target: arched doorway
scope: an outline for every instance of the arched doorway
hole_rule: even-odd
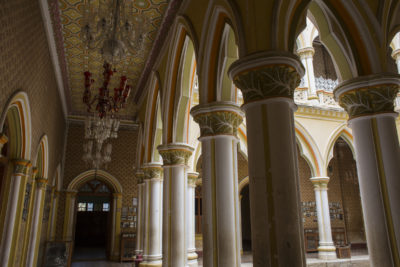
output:
[[[112,190],[108,184],[95,178],[82,185],[78,189],[76,205],[77,205],[76,212],[75,234],[74,241],[74,259],[84,260],[101,259],[107,259],[110,251],[111,225],[112,218],[111,213]]]

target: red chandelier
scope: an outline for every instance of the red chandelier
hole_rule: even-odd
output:
[[[92,74],[88,71],[84,72],[85,80],[85,88],[83,96],[83,101],[87,106],[87,111],[92,113],[92,106],[97,100],[96,109],[100,118],[104,117],[109,113],[116,113],[125,106],[126,101],[129,96],[131,90],[131,86],[127,84],[127,76],[121,76],[120,80],[120,84],[119,88],[114,88],[114,95],[110,98],[110,92],[108,87],[111,77],[116,71],[111,69],[111,65],[109,63],[105,62],[103,66],[104,68],[103,76],[104,78],[103,86],[98,89],[99,93],[92,98],[91,91],[91,87],[94,82],[91,78]]]

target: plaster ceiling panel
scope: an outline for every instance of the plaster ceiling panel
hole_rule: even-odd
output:
[[[97,94],[99,88],[103,82],[103,66],[104,62],[98,48],[91,50],[87,48],[81,37],[81,31],[83,24],[83,15],[88,4],[88,0],[48,0],[51,7],[54,35],[57,43],[58,54],[61,62],[65,62],[65,66],[60,67],[65,70],[63,73],[64,84],[67,85],[70,95],[71,111],[72,115],[86,114],[86,106],[82,101],[84,86],[84,77],[83,73],[88,70],[94,75],[92,77],[95,81],[93,88],[92,95]],[[168,5],[168,0],[131,0],[133,5],[133,9],[135,13],[141,13],[145,15],[148,21],[144,27],[147,33],[142,50],[139,53],[131,54],[129,52],[125,60],[112,66],[118,71],[113,76],[109,88],[111,94],[113,93],[113,89],[119,85],[120,80],[120,76],[125,75],[128,77],[128,83],[135,89],[138,81],[143,71],[147,57],[152,47],[160,26],[163,17]],[[128,99],[128,102],[125,108],[118,113],[124,118],[132,118],[135,114],[136,109],[132,99]]]

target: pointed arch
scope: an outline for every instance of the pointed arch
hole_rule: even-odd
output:
[[[3,128],[7,119],[8,123],[10,138],[9,142],[10,150],[9,154],[10,158],[19,159],[25,159],[29,160],[31,157],[31,141],[32,137],[31,122],[31,114],[30,105],[27,93],[22,91],[16,91],[8,100],[2,113],[0,119],[0,134],[4,130]]]
[[[326,152],[324,156],[324,170],[326,170],[330,161],[333,157],[333,148],[336,141],[339,137],[342,137],[344,141],[348,144],[352,152],[354,160],[355,159],[356,160],[355,154],[353,137],[350,128],[348,128],[346,124],[341,124],[343,125],[338,126],[329,137],[328,139],[329,141],[326,149],[325,150]]]
[[[48,153],[49,153],[48,143],[48,139],[47,135],[43,135],[40,140],[38,147],[36,151],[36,157],[33,162],[33,166],[35,166],[38,170],[37,177],[48,179],[48,173],[49,157]]]

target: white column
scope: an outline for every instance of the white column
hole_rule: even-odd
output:
[[[340,104],[349,113],[349,123],[353,132],[355,147],[356,159],[365,227],[371,266],[387,267],[392,266],[400,266],[400,181],[399,177],[400,171],[400,150],[395,121],[398,114],[393,112],[393,101],[398,92],[400,81],[397,75],[382,74],[378,75],[361,77],[347,81],[338,86],[334,93]]]
[[[196,252],[195,239],[195,195],[196,181],[198,177],[199,173],[195,172],[191,172],[187,174],[188,183],[187,184],[187,201],[186,199],[187,207],[186,217],[187,233],[187,249],[188,267],[198,267],[198,256]]]
[[[145,188],[146,192],[145,194],[146,200],[145,198],[147,212],[145,214],[145,224],[143,256],[143,261],[139,266],[145,267],[150,266],[154,267],[158,266],[162,266],[162,206],[163,182],[161,165],[157,164],[146,164],[143,169],[144,171]]]
[[[168,144],[159,146],[158,150],[163,159],[164,178],[163,205],[163,266],[185,267],[187,263],[187,248],[185,231],[187,227],[186,222],[186,207],[187,175],[186,171],[187,167],[187,162],[194,149],[186,144]]]
[[[236,136],[238,127],[242,121],[243,114],[237,105],[227,102],[214,102],[216,103],[202,104],[194,107],[191,112],[196,122],[200,124],[201,134],[200,140],[202,144],[202,169],[203,175],[202,180],[203,198],[203,262],[204,266],[213,267],[236,267],[241,265],[240,248],[239,198],[238,193],[237,152],[237,146],[238,140]]]
[[[319,239],[318,255],[320,259],[327,260],[336,259],[336,248],[333,243],[332,236],[330,219],[328,195],[327,193],[328,187],[329,177],[314,177],[310,179],[314,186],[315,196],[316,202],[318,223]]]
[[[26,177],[30,166],[30,162],[26,160],[18,160],[13,162],[14,166],[14,171],[11,177],[11,190],[9,194],[8,203],[3,203],[7,208],[6,216],[4,224],[3,236],[1,244],[1,250],[0,254],[1,262],[0,266],[12,266],[13,262],[13,259],[10,259],[11,248],[13,244],[13,236],[15,232],[17,217],[17,212],[19,199],[22,194],[23,197],[25,193],[20,189],[22,189],[21,185],[26,182]]]
[[[298,48],[297,52],[299,55],[302,63],[305,69],[305,76],[304,74],[305,83],[308,87],[308,100],[314,100],[312,99],[318,100],[318,97],[316,91],[316,87],[314,70],[313,65],[313,56],[315,52],[313,47],[307,47],[299,49]]]
[[[144,220],[142,219],[143,215],[143,200],[144,202],[143,195],[143,191],[145,186],[143,181],[144,173],[142,172],[137,172],[136,175],[137,180],[138,180],[137,184],[138,190],[138,194],[137,215],[137,222],[136,241],[136,245],[135,254],[138,255],[143,254],[143,234],[144,224],[143,226]]]
[[[300,195],[294,121],[294,111],[296,107],[293,100],[293,94],[304,72],[303,66],[296,56],[290,53],[278,52],[265,52],[246,57],[233,63],[230,68],[230,75],[236,85],[243,93],[245,103],[242,107],[246,112],[248,151],[250,203],[253,261],[254,267],[297,266],[295,267],[306,266],[302,220],[300,205]]]
[[[33,214],[32,224],[31,229],[29,229],[30,233],[29,246],[27,258],[27,266],[36,266],[39,247],[40,235],[41,231],[43,210],[44,199],[46,190],[47,179],[39,177],[40,178],[35,178],[36,186],[34,201]]]

